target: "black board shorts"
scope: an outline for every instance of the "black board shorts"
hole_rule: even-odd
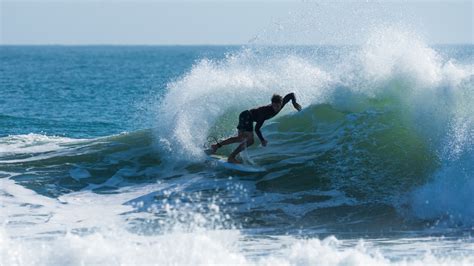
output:
[[[247,110],[240,113],[239,118],[239,123],[237,127],[238,130],[244,131],[253,132],[253,120],[251,114],[249,110]]]

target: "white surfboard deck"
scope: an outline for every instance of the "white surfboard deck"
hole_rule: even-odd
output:
[[[230,163],[227,161],[227,157],[222,156],[213,154],[214,155],[209,155],[209,158],[217,162],[219,166],[221,166],[227,169],[232,170],[249,173],[259,173],[266,172],[266,169],[262,167],[253,165],[245,164],[240,164]]]

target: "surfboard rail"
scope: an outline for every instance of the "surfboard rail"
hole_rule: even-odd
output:
[[[263,167],[254,165],[244,164],[246,163],[239,164],[231,163],[227,161],[227,157],[219,155],[211,154],[213,155],[209,155],[210,160],[215,161],[218,165],[227,169],[232,170],[249,173],[259,173],[266,172],[266,169]]]

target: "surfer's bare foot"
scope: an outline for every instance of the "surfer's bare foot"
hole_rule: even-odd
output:
[[[243,163],[238,160],[234,158],[230,158],[230,156],[227,161],[230,163],[239,164]]]
[[[223,145],[221,145],[218,143],[216,144],[211,145],[211,154],[215,154],[217,152],[218,148],[219,148]]]

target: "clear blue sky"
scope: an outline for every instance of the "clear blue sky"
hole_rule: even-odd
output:
[[[326,1],[268,1],[206,1],[198,0],[178,1],[142,0],[135,1],[113,0],[63,0],[59,1],[23,0],[0,0],[1,21],[0,44],[174,44],[243,44],[251,42],[278,44],[357,44],[368,29],[382,25],[400,25],[414,30],[431,43],[474,43],[473,22],[473,0],[435,1],[338,1],[337,5]]]

